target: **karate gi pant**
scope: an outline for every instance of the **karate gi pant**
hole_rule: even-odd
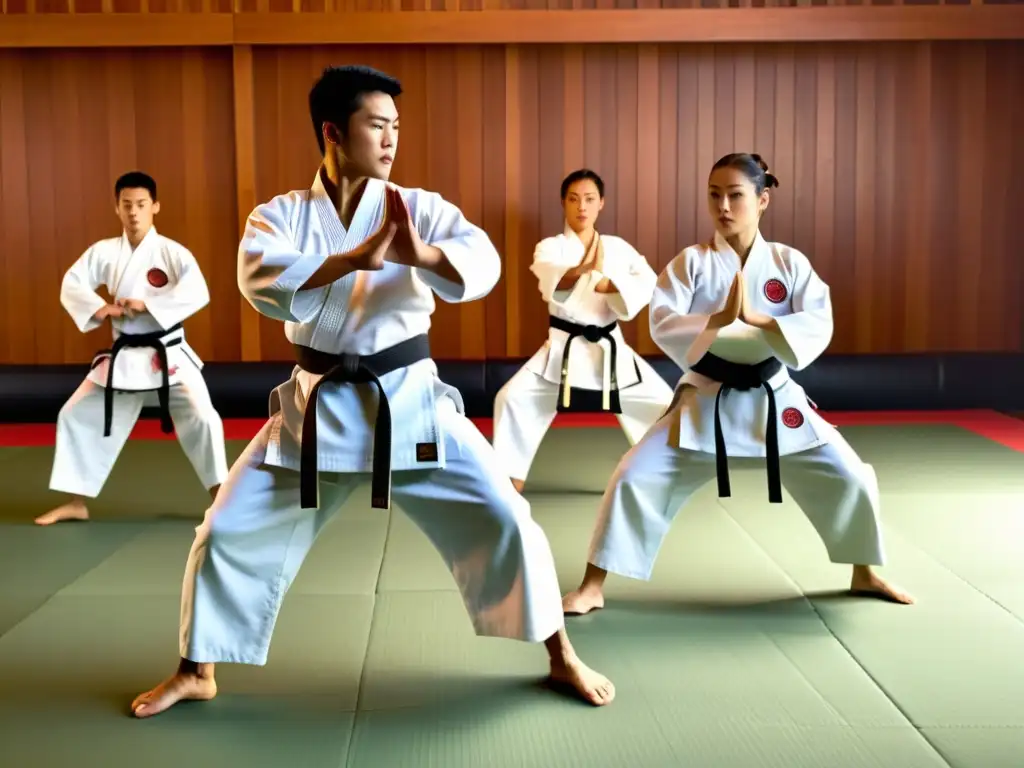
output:
[[[591,546],[589,563],[610,572],[640,580],[649,580],[659,549],[677,512],[697,490],[716,476],[715,455],[682,449],[669,442],[674,421],[680,417],[676,408],[649,430],[648,434],[622,458],[604,495]],[[832,562],[862,565],[883,565],[885,558],[879,511],[880,505],[877,479],[872,467],[864,463],[837,431],[829,443],[781,458],[782,482],[817,531]],[[764,471],[764,459],[730,458],[729,469],[755,466]]]
[[[298,471],[264,464],[271,426],[269,421],[237,460],[196,534],[186,568],[181,606],[180,656],[198,663],[230,662],[264,666],[280,607],[316,537],[367,474],[320,472],[320,508],[301,509]],[[552,636],[565,625],[553,555],[544,532],[532,518],[529,503],[518,494],[496,460],[491,445],[447,397],[438,403],[438,421],[445,435],[446,468],[394,471],[392,478],[392,498],[432,542],[453,575],[477,635],[540,642]]]
[[[492,443],[505,470],[511,478],[525,481],[541,443],[556,415],[559,386],[523,366],[499,391],[495,399]],[[650,428],[665,412],[673,399],[673,390],[645,361],[639,360],[642,379],[640,383],[618,390],[622,413],[615,415],[631,446],[637,444]]]
[[[116,392],[113,401],[113,416],[110,436],[104,437],[104,388],[86,378],[61,409],[57,422],[55,453],[50,482],[50,490],[91,498],[99,495],[143,408],[158,406],[157,391],[131,392]],[[201,370],[191,366],[182,366],[180,372],[181,382],[169,388],[169,410],[178,440],[204,487],[209,489],[224,482],[228,473],[222,420],[214,408]]]

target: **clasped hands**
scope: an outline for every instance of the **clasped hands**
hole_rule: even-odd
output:
[[[94,315],[95,319],[101,321],[108,317],[115,318],[124,316],[131,319],[146,311],[146,305],[142,300],[136,299],[116,299],[114,303],[105,305],[98,310]]]
[[[712,315],[708,324],[709,328],[719,329],[730,325],[738,319],[751,326],[762,329],[770,328],[773,320],[772,316],[758,312],[751,306],[748,297],[742,271],[736,274],[732,284],[723,309]]]
[[[386,261],[407,266],[431,270],[440,265],[444,257],[439,248],[425,244],[421,239],[404,200],[398,190],[390,186],[385,186],[385,212],[379,229],[354,249],[342,255],[354,270],[376,271],[382,269]]]

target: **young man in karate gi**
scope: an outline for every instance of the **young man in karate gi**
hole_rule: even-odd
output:
[[[541,241],[536,247],[531,268],[549,312],[549,340],[500,390],[495,400],[493,445],[520,493],[541,442],[557,412],[614,413],[632,446],[664,413],[672,399],[672,388],[626,343],[618,322],[632,320],[650,301],[658,277],[641,254],[620,237],[597,234],[595,227],[604,203],[604,182],[594,171],[582,169],[569,174],[561,184],[561,199],[565,216],[564,233]]]
[[[552,553],[542,529],[531,519],[529,504],[514,490],[489,444],[464,415],[460,393],[440,380],[426,340],[436,295],[449,303],[481,299],[500,277],[500,258],[486,234],[436,193],[388,184],[397,148],[399,82],[370,68],[346,66],[326,69],[309,94],[310,114],[324,160],[309,189],[280,195],[251,213],[239,251],[240,290],[259,312],[282,321],[300,364],[272,396],[271,418],[236,463],[198,531],[185,572],[178,672],[132,703],[135,716],[151,717],[184,699],[211,699],[216,693],[215,662],[265,665],[280,605],[319,531],[360,483],[370,478],[373,507],[387,510],[391,496],[431,540],[454,575],[476,634],[545,643],[551,659],[551,678],[594,705],[608,704],[615,694],[612,683],[580,662],[567,638]]]
[[[116,212],[123,226],[122,236],[96,242],[67,271],[61,287],[61,303],[83,334],[99,328],[109,317],[113,330],[114,346],[96,353],[89,374],[59,412],[50,489],[72,495],[72,500],[35,519],[37,524],[46,525],[65,520],[87,520],[89,515],[86,500],[98,497],[144,406],[159,406],[164,433],[174,432],[199,478],[213,498],[228,474],[222,421],[211,402],[201,370],[203,363],[186,341],[182,323],[209,303],[209,290],[194,256],[182,245],[158,233],[152,221],[160,209],[155,181],[145,173],[129,172],[115,182]],[[109,304],[96,290],[103,286],[114,302]]]
[[[661,274],[651,305],[651,337],[684,371],[676,404],[621,461],[603,498],[582,585],[563,599],[565,613],[581,615],[604,606],[603,584],[608,572],[649,580],[659,548],[677,512],[696,490],[717,474],[720,497],[729,497],[728,457],[765,458],[770,502],[781,503],[782,481],[820,535],[831,561],[852,565],[851,591],[909,604],[912,598],[877,575],[871,568],[885,563],[877,480],[872,467],[861,460],[837,430],[818,415],[800,385],[789,377],[788,369],[802,370],[820,356],[832,338],[833,323],[829,289],[802,253],[784,244],[766,242],[757,228],[777,181],[759,155],[731,154],[716,162],[709,179],[708,206],[717,231],[710,244],[687,247]]]

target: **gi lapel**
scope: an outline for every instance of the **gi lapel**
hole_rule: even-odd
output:
[[[156,229],[152,227],[133,252],[126,235],[122,235],[120,250],[117,260],[114,284],[110,286],[111,295],[114,300],[126,298],[140,298],[131,295],[142,276],[143,272],[150,264],[150,252],[156,241]]]
[[[343,225],[333,202],[327,192],[321,176],[322,171],[318,171],[310,191],[311,198],[320,222],[328,253],[335,254],[350,251],[370,236],[381,219],[382,213],[384,182],[373,179],[367,180],[362,196],[347,231]],[[360,303],[365,290],[366,275],[362,270],[351,274],[329,287],[326,302],[331,303],[334,291],[342,292],[335,298],[347,309],[344,313],[324,313],[313,335],[312,343],[315,348],[318,337],[322,335],[333,337],[342,332],[342,324],[350,326],[359,314],[359,307],[353,305]]]

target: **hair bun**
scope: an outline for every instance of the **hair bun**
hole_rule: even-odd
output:
[[[765,173],[768,173],[769,167],[766,161],[760,155],[756,153],[752,153],[750,156]]]
[[[765,184],[766,188],[774,188],[779,186],[779,182],[776,176],[769,172],[765,168]]]

